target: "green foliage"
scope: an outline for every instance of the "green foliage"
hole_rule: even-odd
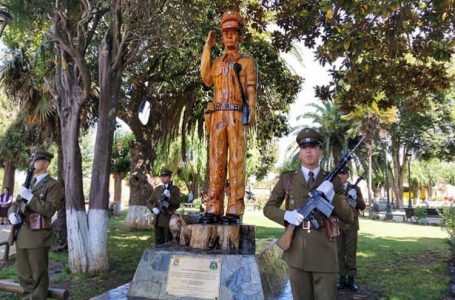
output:
[[[133,134],[130,132],[122,132],[116,131],[114,135],[113,147],[112,151],[111,164],[111,173],[120,173],[127,174],[130,169],[131,161],[131,155],[130,150],[131,152],[132,145],[135,139]]]
[[[455,209],[454,205],[449,207],[443,207],[442,209],[443,221],[442,226],[445,231],[449,234],[451,241],[455,241]]]
[[[413,210],[415,218],[416,216],[417,222],[418,223],[425,223],[427,215],[427,211],[426,207],[414,207]]]
[[[274,5],[272,1],[263,1],[268,8],[276,13],[276,24],[283,29],[274,31],[274,43],[282,49],[290,49],[292,42],[296,40],[303,40],[308,47],[315,47],[318,60],[323,64],[334,64],[337,59],[342,59],[341,64],[337,64],[332,71],[333,80],[328,86],[318,87],[317,94],[320,98],[327,99],[333,96],[342,104],[343,110],[349,110],[360,104],[370,104],[377,100],[379,107],[390,107],[403,100],[413,102],[417,106],[425,102],[425,97],[448,87],[450,80],[444,62],[449,61],[453,52],[453,39],[455,34],[452,21],[455,17],[454,5],[444,1],[428,1],[423,3],[417,0],[396,2],[392,0],[386,1],[344,1],[338,2],[313,0],[302,3],[287,1]]]

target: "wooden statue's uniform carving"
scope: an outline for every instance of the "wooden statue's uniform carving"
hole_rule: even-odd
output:
[[[228,11],[223,14],[221,24],[225,53],[211,62],[210,51],[216,42],[215,32],[209,32],[202,56],[201,63],[201,75],[205,84],[209,86],[214,85],[214,100],[210,105],[211,109],[206,128],[208,129],[210,138],[209,153],[210,182],[206,212],[218,216],[222,216],[224,212],[223,202],[226,177],[226,169],[229,171],[230,188],[226,215],[241,216],[244,212],[245,172],[246,130],[247,126],[242,124],[242,104],[241,88],[234,67],[236,63],[242,65],[239,74],[240,80],[244,93],[248,96],[249,124],[254,123],[255,115],[257,80],[256,64],[254,58],[240,54],[239,47],[241,37],[242,19],[236,11]]]

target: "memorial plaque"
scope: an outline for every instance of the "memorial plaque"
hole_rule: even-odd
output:
[[[217,258],[206,258],[182,256],[172,255],[170,261],[166,291],[168,295],[187,297],[191,297],[205,299],[211,299],[218,300],[219,297],[221,266],[221,259]]]

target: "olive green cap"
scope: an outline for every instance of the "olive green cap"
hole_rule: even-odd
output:
[[[170,176],[172,175],[172,171],[170,171],[170,170],[166,168],[162,168],[160,172],[160,176]]]
[[[31,155],[29,159],[30,161],[34,159],[35,161],[40,160],[46,160],[51,161],[54,156],[53,154],[49,152],[42,149],[38,149],[35,153]]]
[[[315,130],[310,128],[303,128],[298,134],[296,138],[296,142],[297,142],[299,146],[311,145],[316,146],[321,146],[323,143],[323,138],[321,134]]]

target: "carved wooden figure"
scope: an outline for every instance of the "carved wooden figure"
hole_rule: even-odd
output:
[[[237,220],[244,214],[245,172],[246,132],[247,125],[255,122],[257,79],[256,64],[253,58],[240,53],[239,47],[241,40],[241,31],[243,27],[243,22],[238,12],[234,11],[228,11],[223,14],[221,22],[222,40],[225,50],[224,54],[212,61],[210,57],[211,48],[216,44],[216,35],[214,31],[209,32],[203,51],[200,70],[202,79],[207,86],[214,85],[214,98],[208,107],[207,128],[209,132],[209,186],[206,213],[212,223],[216,222],[224,213],[223,201],[225,184],[228,170],[230,183],[226,215]]]

